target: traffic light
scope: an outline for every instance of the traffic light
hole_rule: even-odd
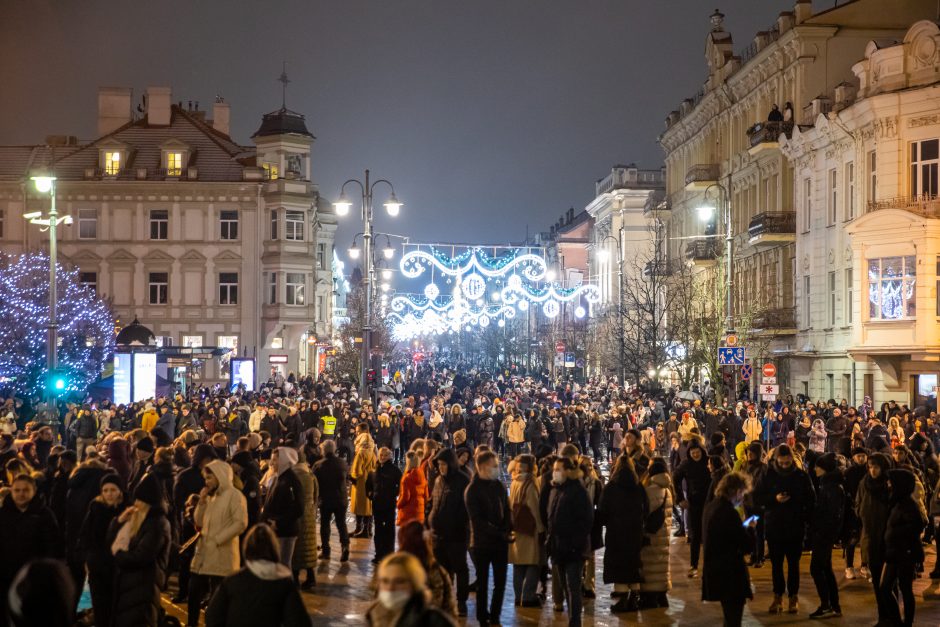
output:
[[[371,384],[375,383],[376,376],[376,372],[375,370],[370,368],[366,372],[366,379],[367,383]]]
[[[65,392],[68,385],[68,379],[65,371],[60,369],[49,370],[47,377],[47,383],[46,387],[48,391],[57,394]]]

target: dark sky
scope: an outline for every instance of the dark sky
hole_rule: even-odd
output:
[[[40,143],[47,134],[73,134],[91,140],[96,127],[96,90],[99,85],[133,86],[137,95],[148,85],[172,85],[174,100],[197,100],[207,109],[218,92],[232,105],[233,138],[247,144],[263,113],[280,107],[281,93],[276,79],[286,59],[291,80],[287,106],[306,115],[309,128],[318,138],[313,151],[314,178],[326,198],[336,198],[341,182],[370,168],[374,175],[391,179],[404,206],[399,219],[382,218],[378,226],[425,241],[500,243],[523,238],[527,229],[543,230],[570,206],[581,209],[593,198],[593,183],[617,163],[635,162],[642,167],[660,167],[663,157],[656,140],[668,112],[699,88],[704,78],[704,44],[714,3],[697,0],[182,0],[131,2],[92,0],[0,0],[0,144]],[[721,0],[719,4],[739,50],[793,4],[793,0]],[[344,226],[336,247],[344,251],[356,227]]]

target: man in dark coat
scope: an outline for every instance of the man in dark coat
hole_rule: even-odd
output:
[[[85,578],[85,564],[79,549],[80,531],[90,504],[100,492],[100,480],[110,472],[104,463],[96,455],[79,464],[68,480],[67,486],[65,527],[66,549],[67,564],[75,582],[77,590],[82,590]]]
[[[468,515],[464,495],[470,481],[466,474],[460,470],[454,450],[449,448],[439,450],[434,459],[440,475],[434,486],[428,525],[432,533],[435,558],[451,576],[456,578],[458,614],[466,615],[466,604],[469,592],[469,570],[467,564],[467,553]]]
[[[841,616],[838,587],[832,568],[832,552],[834,544],[841,537],[845,508],[845,496],[842,473],[839,469],[836,454],[829,452],[816,459],[814,470],[818,478],[819,489],[815,508],[813,509],[810,530],[811,558],[810,569],[820,600],[820,607],[810,614],[810,618],[825,618],[831,616]]]
[[[812,483],[807,473],[796,466],[791,449],[786,444],[778,446],[760,487],[758,499],[765,511],[765,530],[772,567],[774,600],[770,609],[771,613],[783,612],[782,601],[784,593],[788,593],[789,599],[787,611],[792,614],[798,612],[799,566],[806,526],[810,521],[815,501],[815,495]],[[786,580],[783,571],[783,560],[787,560],[788,570]]]
[[[546,524],[547,551],[552,560],[553,570],[559,577],[561,588],[565,590],[569,605],[569,626],[580,626],[582,607],[582,580],[584,564],[591,551],[591,535],[594,514],[590,496],[580,480],[580,470],[570,458],[560,457],[554,462],[551,483],[552,487],[548,501]]]
[[[601,494],[598,512],[600,523],[608,528],[605,538],[604,569],[603,574],[604,582],[623,585],[638,584],[644,581],[640,555],[646,536],[639,531],[644,530],[649,507],[646,490],[640,485],[632,458],[622,454],[616,461],[608,483]],[[612,608],[613,613],[639,610],[639,595],[631,590],[628,595],[623,595]],[[637,530],[632,533],[624,533],[625,529]]]
[[[262,503],[262,495],[260,485],[261,474],[259,466],[248,451],[240,451],[232,456],[231,463],[234,473],[241,482],[241,494],[245,496],[248,516],[248,530],[259,521]]]
[[[336,440],[325,440],[321,445],[322,459],[313,466],[313,473],[317,479],[319,487],[321,558],[330,560],[330,525],[334,518],[342,549],[341,562],[348,562],[350,541],[346,524],[346,515],[348,507],[347,485],[348,469],[346,462],[336,455]]]
[[[916,565],[923,563],[925,556],[920,537],[927,522],[921,507],[915,500],[913,494],[916,481],[915,475],[907,469],[894,469],[888,472],[892,506],[885,530],[885,566],[879,591],[888,619],[888,625],[914,625],[915,599],[912,587]],[[896,593],[903,599],[904,615],[902,622]]]
[[[372,475],[366,489],[371,493],[375,531],[374,539],[375,547],[375,556],[372,563],[378,563],[387,555],[394,552],[395,538],[395,523],[397,511],[397,500],[403,472],[392,461],[393,454],[390,449],[384,447],[379,450],[378,459],[379,463]]]
[[[297,451],[289,447],[278,447],[272,455],[272,462],[275,466],[276,474],[273,484],[269,487],[262,510],[261,521],[269,524],[274,530],[279,542],[281,559],[285,566],[290,567],[294,549],[300,530],[300,523],[304,513],[303,488],[299,479],[292,469],[298,459]]]
[[[477,455],[475,462],[477,473],[471,481],[465,492],[465,503],[469,518],[471,535],[470,549],[477,575],[477,619],[481,625],[488,626],[490,622],[498,623],[504,595],[508,565],[508,545],[511,538],[511,517],[506,489],[499,480],[498,460],[494,451],[485,451]],[[493,569],[494,585],[492,602],[487,607],[489,569],[492,564]]]
[[[707,462],[706,452],[696,438],[689,443],[687,458],[680,463],[674,474],[674,481],[679,499],[679,505],[687,511],[687,530],[690,543],[690,569],[688,574],[690,578],[697,577],[701,545],[703,512],[707,499],[711,476]]]

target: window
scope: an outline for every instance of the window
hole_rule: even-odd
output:
[[[238,273],[234,272],[223,272],[219,274],[219,305],[236,305],[238,302]]]
[[[183,335],[182,338],[182,347],[202,347],[204,344],[202,335]]]
[[[853,268],[847,268],[844,272],[845,289],[844,318],[847,325],[852,324],[854,319],[853,311],[854,303],[854,277]],[[938,308],[940,308],[940,304],[938,304]]]
[[[918,197],[935,198],[938,193],[938,166],[940,166],[940,140],[934,139],[911,143],[911,196]]]
[[[832,399],[835,395],[835,388],[834,383],[835,381],[834,374],[826,374],[827,380],[827,398]]]
[[[828,274],[828,288],[829,292],[828,297],[829,302],[828,313],[828,327],[834,327],[836,323],[836,306],[837,302],[836,293],[836,272],[831,270]]]
[[[286,164],[286,171],[288,175],[288,178],[298,178],[303,176],[303,159],[302,155],[292,154],[287,155],[285,160]]]
[[[318,306],[317,307],[317,317],[318,321],[322,322],[326,322],[326,297],[323,295],[319,295],[317,299]]]
[[[876,170],[877,160],[875,151],[871,151],[868,153],[869,175],[869,188],[868,192],[869,196],[868,200],[871,204],[877,201],[877,174]]]
[[[166,240],[168,237],[168,210],[163,209],[159,210],[150,210],[150,240]]]
[[[845,206],[846,220],[854,219],[856,215],[855,180],[855,175],[854,162],[848,162],[845,168]]]
[[[97,272],[79,272],[79,283],[83,286],[91,290],[92,292],[97,293]]]
[[[114,176],[118,175],[121,169],[122,155],[120,151],[106,151],[104,157],[104,173],[109,176]]]
[[[876,259],[869,259],[868,264],[869,296],[869,314],[871,320],[892,320],[914,318],[916,313],[915,292],[916,269],[914,256],[901,256]]]
[[[97,213],[96,209],[78,209],[78,239],[97,239]]]
[[[220,212],[220,234],[222,240],[238,240],[238,222],[239,216],[237,210],[224,210]]]
[[[300,273],[286,273],[286,305],[304,305],[305,301],[304,297],[305,279],[304,274]]]
[[[803,278],[803,328],[811,328],[811,317],[810,308],[811,304],[810,293],[810,276],[806,275]]]
[[[262,167],[265,173],[265,178],[270,180],[274,180],[278,179],[279,175],[279,169],[277,164],[271,163],[263,163]]]
[[[316,268],[319,270],[326,268],[325,261],[325,243],[318,243],[317,245]]]
[[[149,274],[149,303],[153,305],[165,305],[168,301],[168,273],[164,272],[153,272]]]
[[[183,164],[183,152],[166,152],[166,176],[181,176]]]
[[[829,188],[828,225],[835,225],[837,218],[837,197],[838,193],[837,180],[837,169],[831,169],[828,174]]]
[[[803,212],[804,216],[803,231],[806,232],[810,231],[812,223],[812,178],[808,178],[804,180],[803,189]]]
[[[273,305],[277,303],[277,272],[271,272],[269,282],[269,304]]]
[[[293,241],[304,241],[304,213],[300,211],[287,211],[285,215],[285,239]]]
[[[277,210],[272,210],[270,213],[271,239],[272,240],[278,240],[278,214]]]

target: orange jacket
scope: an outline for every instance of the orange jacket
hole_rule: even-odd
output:
[[[424,523],[427,486],[427,482],[423,472],[420,468],[415,468],[404,473],[401,484],[397,506],[398,512],[397,525],[402,526],[413,521]]]

